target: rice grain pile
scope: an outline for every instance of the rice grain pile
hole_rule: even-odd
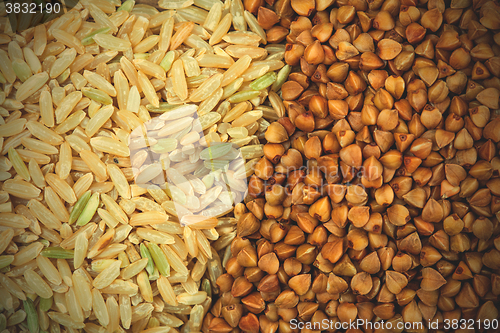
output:
[[[172,200],[163,203],[162,207],[168,212],[178,217],[181,224],[201,223],[207,218],[222,216],[233,210],[233,204],[242,202],[247,186],[247,167],[238,146],[234,143],[228,142],[213,142],[207,147],[199,142],[206,142],[203,131],[205,124],[201,122],[196,113],[197,109],[196,105],[187,104],[154,118],[132,131],[130,141],[130,152],[132,168],[136,185],[142,187],[145,192],[147,188],[165,189],[167,194]]]
[[[236,235],[236,222],[242,213],[242,203],[236,205],[231,217],[221,217],[226,210],[201,219],[191,218],[188,226],[180,223],[172,204],[172,192],[166,187],[140,184],[137,179],[147,166],[133,164],[131,153],[134,142],[133,131],[154,119],[167,118],[186,104],[194,105],[202,128],[197,156],[188,155],[190,141],[181,136],[174,152],[162,145],[163,157],[178,163],[196,163],[203,151],[213,145],[226,143],[237,146],[245,162],[240,168],[246,177],[252,174],[254,165],[264,155],[261,141],[269,124],[286,114],[279,92],[291,69],[282,62],[285,50],[284,45],[266,44],[266,35],[254,16],[245,10],[240,0],[159,1],[160,11],[151,6],[119,1],[82,0],[79,4],[56,20],[16,34],[10,31],[5,10],[0,10],[0,79],[0,189],[0,332],[75,332],[83,328],[87,333],[99,333],[120,331],[157,333],[164,332],[198,332],[211,303],[211,295],[218,292],[216,281],[231,254],[229,245]],[[180,124],[169,122],[172,129]]]

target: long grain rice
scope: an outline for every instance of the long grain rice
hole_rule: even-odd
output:
[[[75,202],[76,202],[76,197],[74,192],[72,188],[63,180],[57,175],[55,174],[48,173],[45,177],[46,182],[51,186],[62,199],[71,204]]]
[[[65,293],[66,300],[66,304],[68,309],[68,312],[72,320],[76,322],[83,322],[84,320],[84,316],[83,311],[79,302],[76,296],[74,289],[76,286],[75,284],[74,286],[69,288],[68,292]]]
[[[16,119],[11,121],[7,124],[4,124],[0,126],[0,137],[11,137],[16,135],[22,132],[26,126],[27,121],[25,120],[27,119],[19,118],[21,119]]]
[[[39,326],[43,331],[58,332],[61,324],[68,333],[80,330],[99,333],[127,330],[151,333],[173,331],[170,327],[178,327],[180,331],[200,331],[203,317],[210,300],[199,288],[209,289],[222,269],[217,251],[223,250],[235,236],[234,224],[219,226],[219,216],[232,208],[234,198],[225,189],[226,184],[244,193],[244,181],[264,151],[259,143],[269,123],[286,114],[278,92],[290,70],[283,67],[284,47],[273,45],[264,48],[267,36],[240,0],[222,2],[218,0],[160,0],[159,5],[164,11],[133,2],[83,0],[74,8],[49,24],[42,24],[19,35],[4,34],[5,48],[0,51],[0,81],[6,86],[0,93],[0,180],[3,184],[0,199],[0,264],[8,273],[0,274],[4,303],[13,304],[31,294],[42,296],[37,309]],[[228,173],[228,184],[222,183],[220,174],[209,168],[224,167],[222,162],[205,160],[206,147],[228,142],[239,146],[243,160],[233,163],[237,168]],[[31,327],[32,315],[19,309],[8,319],[10,324]],[[53,305],[41,307],[53,293]],[[143,130],[143,140],[133,133]],[[225,154],[235,154],[238,150],[232,149]]]
[[[74,260],[74,265],[75,269],[79,268],[82,265],[87,253],[88,249],[88,241],[84,234],[80,234],[76,239],[75,245]]]
[[[13,280],[6,276],[2,273],[0,273],[0,283],[3,287],[7,291],[11,294],[16,297],[20,300],[26,300],[26,296],[22,290]]]
[[[56,285],[58,285],[62,283],[62,279],[60,274],[58,270],[49,259],[43,256],[39,255],[40,256],[37,256],[36,260],[38,267],[48,281]]]
[[[94,312],[100,324],[105,327],[108,325],[110,320],[107,307],[103,297],[102,298],[101,292],[97,289],[93,289],[92,292],[92,304]]]
[[[119,276],[120,272],[120,268],[121,262],[117,260],[117,261],[114,262],[107,268],[96,277],[93,282],[93,286],[98,289],[102,289],[108,286]]]
[[[52,297],[53,293],[51,288],[50,287],[43,279],[43,278],[32,270],[27,270],[24,274],[26,281],[36,294],[43,298],[48,298]]]
[[[19,155],[24,162],[28,162],[32,159],[33,159],[39,164],[46,165],[50,163],[50,157],[46,155],[25,149],[18,149],[20,150],[16,150],[18,155]]]
[[[31,134],[35,137],[47,143],[54,145],[58,145],[63,142],[63,138],[52,130],[48,128],[42,124],[34,121],[29,121],[25,124]]]

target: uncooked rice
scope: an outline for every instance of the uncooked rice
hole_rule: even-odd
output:
[[[97,333],[121,331],[154,333],[199,331],[218,288],[215,282],[231,254],[229,245],[236,235],[236,222],[242,209],[231,212],[245,196],[246,178],[253,173],[253,167],[263,154],[262,140],[269,123],[284,115],[284,107],[278,93],[290,70],[283,62],[284,46],[266,45],[266,35],[252,14],[244,10],[241,0],[159,0],[160,11],[149,5],[135,5],[134,0],[118,1],[81,0],[74,8],[51,22],[17,33],[10,32],[5,11],[0,15],[0,26],[6,30],[0,36],[0,149],[0,238],[0,331],[60,332],[61,326],[69,332],[82,329]],[[226,158],[232,161],[228,173]]]

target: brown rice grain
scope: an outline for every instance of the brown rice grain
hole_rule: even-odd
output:
[[[173,17],[169,17],[168,19],[164,21],[161,27],[160,34],[160,39],[158,45],[159,50],[168,51],[169,49],[174,27],[174,19]]]
[[[13,70],[11,61],[9,58],[8,53],[1,49],[0,54],[0,70],[5,78],[9,83],[14,83],[15,79],[17,78],[15,73]]]
[[[212,34],[212,35],[209,40],[209,44],[212,45],[219,43],[228,32],[231,26],[231,25],[233,18],[230,12],[224,16],[215,29]]]
[[[76,198],[75,194],[73,190],[68,184],[68,183],[61,179],[58,175],[50,173],[49,173],[45,175],[45,179],[47,183],[51,186],[62,199],[71,204],[75,202],[76,202]]]
[[[38,164],[42,164],[46,165],[51,162],[50,161],[50,157],[46,155],[25,149],[18,149],[20,150],[15,150],[24,162],[28,162],[32,159],[34,159]]]
[[[90,187],[91,186],[93,181],[93,177],[92,173],[87,173],[82,176],[74,183],[73,188],[76,198],[80,198],[82,194],[86,192]]]
[[[74,265],[75,269],[79,268],[82,265],[87,254],[88,246],[88,241],[84,234],[80,234],[76,239],[75,245],[74,258]]]
[[[42,87],[48,80],[49,76],[46,71],[38,74],[33,75],[24,82],[18,89],[16,93],[16,101],[22,101],[29,97]]]
[[[18,252],[14,255],[14,260],[11,264],[14,266],[20,266],[27,263],[32,260],[36,258],[43,248],[44,247],[42,243],[38,242],[34,242],[29,245],[25,247]]]
[[[90,140],[90,145],[96,150],[107,153],[113,154],[120,157],[129,157],[130,153],[128,146],[124,143],[112,138],[104,137],[95,137]]]
[[[85,70],[83,74],[84,78],[86,79],[88,83],[95,87],[95,88],[104,92],[110,96],[113,97],[117,96],[116,95],[116,91],[113,85],[109,82],[102,76],[94,72],[91,72],[87,70]]]
[[[76,37],[71,35],[67,32],[60,29],[55,29],[53,30],[52,31],[52,35],[60,42],[64,44],[70,48],[74,48],[79,54],[82,54],[86,51],[80,41]]]
[[[146,302],[153,302],[153,294],[149,280],[147,272],[143,269],[136,277],[138,287],[143,298]]]
[[[21,119],[16,119],[11,121],[7,124],[0,125],[0,137],[11,137],[21,133],[25,128],[27,123],[26,119],[20,118]]]
[[[53,311],[49,312],[48,311],[48,316],[54,321],[59,324],[68,328],[77,329],[81,329],[85,327],[85,324],[82,322],[77,322],[72,319],[69,315],[63,313]]]
[[[4,182],[3,186],[3,190],[12,195],[24,199],[28,199],[37,198],[41,191],[33,185],[22,180],[13,180],[9,179]]]
[[[136,234],[140,237],[148,241],[159,244],[173,244],[174,240],[172,236],[168,234],[153,229],[143,228],[137,228],[136,230]]]
[[[110,321],[109,326],[108,324],[107,330],[110,332],[114,332],[117,328],[118,330],[120,319],[120,314],[117,302],[115,298],[111,297],[110,297],[106,299],[106,304]]]
[[[76,152],[78,153],[83,150],[91,150],[91,149],[87,142],[79,135],[74,134],[70,134],[65,137],[65,139]]]
[[[101,108],[100,108],[98,112],[91,118],[87,125],[85,129],[87,136],[91,137],[103,126],[106,121],[110,118],[114,111],[114,107],[111,105],[107,105]]]
[[[148,258],[144,258],[130,264],[129,266],[121,271],[121,277],[126,280],[130,279],[136,275],[145,268],[148,263]]]
[[[99,158],[96,154],[91,151],[87,150],[82,150],[79,154],[84,163],[85,163],[95,176],[97,182],[103,182],[109,178],[107,173],[106,166]]]
[[[116,33],[118,29],[103,11],[98,7],[95,4],[91,3],[88,8],[90,15],[94,18],[95,22],[104,27],[109,27],[112,31]]]
[[[66,314],[68,311],[66,303],[66,299],[64,294],[62,293],[55,293],[53,297],[53,302],[55,306],[55,309],[59,310],[60,313],[62,313]]]
[[[192,22],[182,22],[179,26],[176,32],[172,37],[171,39],[170,50],[174,50],[178,48],[185,40],[191,33],[193,29],[195,24]]]
[[[68,262],[64,259],[57,259],[57,270],[58,270],[63,282],[68,286],[70,287],[73,285],[73,281],[71,277],[72,276],[71,272],[71,268],[69,266]]]
[[[69,222],[69,214],[63,202],[54,190],[50,187],[46,187],[44,191],[44,197],[47,204],[53,214],[59,221],[64,222]]]
[[[162,245],[164,244],[160,245],[160,246],[166,256],[168,261],[173,269],[177,272],[181,274],[188,274],[188,271],[181,259],[172,249],[169,245]]]
[[[33,50],[35,54],[35,55],[40,56],[42,55],[44,51],[47,44],[47,38],[46,29],[45,25],[37,25],[34,30],[34,41]]]
[[[51,288],[50,287],[43,279],[43,278],[32,270],[28,270],[24,272],[24,276],[28,285],[31,287],[36,294],[43,298],[48,298],[52,297],[53,293]]]
[[[108,286],[119,276],[120,272],[120,268],[121,262],[117,260],[114,262],[107,268],[103,271],[94,279],[93,284],[94,288],[101,289],[102,289]]]
[[[93,310],[100,324],[104,327],[108,325],[110,320],[107,307],[103,297],[102,296],[101,292],[97,289],[93,288],[95,289],[92,289],[92,304]]]
[[[128,295],[123,294],[119,295],[119,300],[120,318],[122,326],[126,329],[130,328],[132,316],[132,309],[131,305],[130,296]]]
[[[144,53],[149,51],[159,42],[160,38],[160,36],[156,35],[152,35],[144,39],[133,48],[134,53]]]
[[[48,143],[36,139],[30,138],[22,138],[21,141],[24,147],[33,151],[38,152],[44,154],[56,154],[58,153],[58,149],[52,145]]]
[[[74,91],[66,96],[59,104],[55,111],[56,123],[59,124],[65,120],[77,104],[82,98],[82,92],[78,91]]]
[[[30,221],[24,216],[18,214],[10,213],[0,213],[0,226],[3,226],[11,228],[26,228],[30,226]]]
[[[106,194],[102,194],[101,197],[102,202],[105,204],[106,208],[113,216],[115,218],[121,223],[125,224],[129,223],[128,217],[127,216],[123,211],[119,205],[108,195]],[[133,225],[132,223],[129,224]]]
[[[157,281],[157,286],[161,296],[166,303],[173,306],[177,306],[178,304],[174,291],[170,283],[166,277],[162,276],[161,275]]]
[[[218,0],[209,10],[209,12],[203,25],[204,28],[210,31],[214,31],[218,25],[222,16],[222,3]]]
[[[183,100],[187,99],[188,95],[186,79],[185,76],[182,61],[180,60],[176,60],[173,64],[171,69],[173,85],[174,85],[174,90],[176,94],[179,98]]]
[[[84,316],[83,311],[79,302],[76,296],[74,289],[76,286],[75,284],[74,286],[69,288],[69,290],[65,293],[66,303],[69,315],[74,322],[83,323],[84,319],[85,319]]]
[[[31,134],[42,141],[54,145],[58,145],[62,143],[63,139],[62,137],[46,127],[42,124],[34,121],[29,121],[25,124]]]
[[[78,268],[80,269],[75,270],[72,276],[72,283],[75,293],[79,303],[84,311],[89,311],[92,309],[91,286],[91,282],[88,273],[82,268]]]
[[[50,74],[50,78],[56,78],[59,76],[72,64],[76,57],[76,50],[71,48],[67,49],[61,53],[51,66],[49,74]]]
[[[62,179],[66,179],[69,175],[71,169],[72,161],[72,153],[70,145],[67,142],[63,142],[60,147],[59,152],[59,160],[57,164],[56,165],[56,172],[59,176]]]
[[[130,89],[128,81],[123,73],[121,69],[114,73],[113,80],[117,95],[117,100],[119,109],[126,109],[127,107],[127,102],[128,98],[129,90]]]
[[[165,223],[168,219],[168,215],[164,213],[155,211],[152,211],[148,212],[138,213],[131,216],[130,221],[130,225],[135,226],[149,225]]]
[[[99,233],[94,239],[96,239],[95,243],[91,241],[89,245],[89,251],[87,254],[87,258],[93,258],[101,253],[106,249],[110,250],[105,245],[110,244],[114,237],[115,233],[115,229],[108,229],[108,231],[103,235],[99,237]],[[99,226],[100,229],[104,229],[105,225],[100,225],[102,226]],[[120,245],[118,244],[113,244],[116,245]],[[102,235],[102,230],[101,233]]]
[[[2,254],[7,247],[14,236],[14,229],[10,228],[8,228],[0,233],[0,239],[2,239],[2,243],[0,243],[0,254]]]
[[[76,231],[71,236],[60,243],[60,246],[65,249],[74,249],[76,240],[76,238],[80,233],[84,233],[86,235],[87,239],[95,232],[97,228],[97,224],[93,222],[90,222],[84,226]],[[102,195],[101,198],[102,200]]]
[[[97,212],[99,216],[108,226],[108,227],[113,228],[117,226],[119,222],[108,212],[106,210],[99,208],[97,211]]]
[[[22,276],[26,270],[31,269],[35,270],[37,269],[37,265],[36,260],[33,259],[22,265],[14,267],[13,268],[12,266],[10,271],[6,273],[6,276],[11,277],[13,278]]]

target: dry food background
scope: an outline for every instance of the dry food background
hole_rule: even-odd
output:
[[[110,0],[85,0],[54,21],[14,33],[4,2],[0,11],[0,278],[0,332],[167,332],[498,332],[500,285],[500,158],[498,154],[500,135],[500,5],[496,1],[332,0],[161,0],[157,3]],[[346,329],[335,328],[357,320],[365,325]],[[162,176],[169,180],[164,189],[157,185]],[[249,186],[243,197],[230,189],[243,189]],[[386,329],[369,325],[386,322]]]

